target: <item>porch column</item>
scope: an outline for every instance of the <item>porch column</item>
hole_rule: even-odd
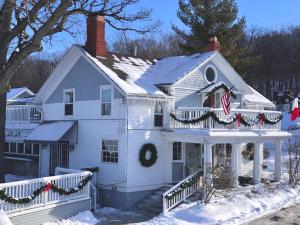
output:
[[[233,178],[233,184],[232,182],[233,187],[238,187],[238,177],[239,173],[238,172],[239,164],[238,157],[239,149],[239,145],[237,144],[232,144],[231,159],[231,171]]]
[[[253,169],[253,173],[254,183],[256,184],[260,183],[261,175],[261,159],[263,148],[263,143],[255,143],[254,148],[254,154]]]
[[[282,161],[281,144],[281,140],[277,140],[274,144],[275,146],[275,181],[279,181],[281,180],[282,168]]]
[[[205,144],[205,148],[204,155],[205,153],[204,161],[205,159],[204,166],[204,175],[205,177],[208,171],[208,169],[211,169],[212,167],[212,148],[213,144]]]

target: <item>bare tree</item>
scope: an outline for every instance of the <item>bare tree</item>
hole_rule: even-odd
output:
[[[140,0],[21,0],[0,0],[0,182],[4,182],[4,172],[5,166],[4,153],[6,98],[6,93],[19,65],[32,53],[42,51],[42,41],[52,40],[55,34],[63,31],[72,33],[73,22],[77,15],[88,15],[95,14],[105,16],[106,22],[112,27],[118,30],[128,30],[143,34],[156,28],[157,24],[151,22],[150,18],[151,10],[145,9],[141,9],[137,10],[133,13],[128,13],[128,8],[137,4]],[[147,26],[141,27],[133,27],[132,23],[141,20],[146,21]]]
[[[169,56],[175,56],[183,54],[183,52],[179,46],[179,39],[180,39],[179,35],[173,33],[167,34],[159,34],[153,35],[146,37],[133,39],[129,38],[126,32],[121,32],[117,37],[116,41],[112,44],[112,48],[114,52],[129,56],[135,56],[143,58],[152,59],[158,59]]]
[[[298,137],[294,136],[292,136],[286,140],[286,145],[288,152],[288,157],[289,155],[287,166],[288,166],[289,182],[291,185],[295,187],[298,183],[300,180],[300,141]]]

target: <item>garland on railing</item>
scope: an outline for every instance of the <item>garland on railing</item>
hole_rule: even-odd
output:
[[[240,113],[237,113],[228,120],[223,120],[219,118],[217,114],[213,111],[209,111],[197,118],[191,119],[181,119],[177,118],[175,114],[171,113],[170,112],[170,117],[175,120],[181,123],[186,124],[195,124],[202,121],[207,120],[210,116],[215,121],[220,124],[225,125],[230,125],[235,122],[236,122],[238,127],[242,124],[245,126],[252,126],[259,123],[262,125],[265,123],[266,124],[272,125],[276,124],[280,121],[282,120],[282,115],[280,115],[274,120],[268,119],[264,113],[260,113],[256,116],[256,120],[253,120],[249,121],[249,119],[245,116]]]
[[[182,192],[187,188],[190,187],[198,182],[199,182],[199,178],[201,177],[201,172],[199,172],[196,174],[191,178],[185,181],[176,188],[166,195],[165,198],[169,200],[173,198],[176,195]]]
[[[86,177],[81,181],[79,183],[77,187],[69,189],[65,189],[60,187],[54,183],[49,183],[45,184],[38,188],[30,195],[26,197],[22,198],[15,198],[6,194],[4,189],[0,190],[0,200],[2,200],[8,203],[19,204],[26,204],[31,202],[32,201],[43,192],[47,192],[51,190],[54,192],[58,193],[60,195],[70,195],[76,193],[81,190],[82,190],[84,186],[86,186],[89,181],[91,180],[92,176],[93,175],[89,175]]]
[[[222,89],[226,92],[230,91],[231,98],[232,96],[235,100],[236,96],[236,94],[225,84],[223,83],[215,87],[209,92],[205,95],[208,96],[209,96],[214,93],[220,89]]]

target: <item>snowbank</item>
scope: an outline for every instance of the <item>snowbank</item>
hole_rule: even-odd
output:
[[[60,221],[54,222],[49,222],[42,224],[45,225],[94,225],[98,223],[99,221],[100,220],[96,219],[94,215],[89,211],[83,211],[85,212],[81,212],[74,216],[67,219],[64,219]]]
[[[3,210],[0,210],[0,225],[13,225],[9,218]]]
[[[295,204],[296,200],[299,199],[300,188],[294,189],[287,186],[287,184],[283,183],[277,185],[275,188],[268,191],[268,185],[263,185],[255,186],[253,192],[248,188],[246,192],[244,188],[240,188],[233,193],[231,197],[228,198],[224,197],[217,199],[206,205],[196,204],[198,203],[185,204],[171,212],[170,212],[165,215],[161,215],[146,222],[140,223],[145,225],[164,224],[181,225],[204,224],[237,224],[273,211],[275,210]]]

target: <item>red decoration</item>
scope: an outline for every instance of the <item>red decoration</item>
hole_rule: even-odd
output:
[[[261,126],[265,124],[264,123],[265,119],[266,119],[264,114],[262,113],[260,113],[259,116],[259,121]]]
[[[49,184],[45,185],[44,190],[46,192],[50,191],[52,189],[53,185],[52,183],[47,183]]]
[[[241,123],[241,113],[238,113],[236,117],[237,121],[237,126],[240,127]]]

